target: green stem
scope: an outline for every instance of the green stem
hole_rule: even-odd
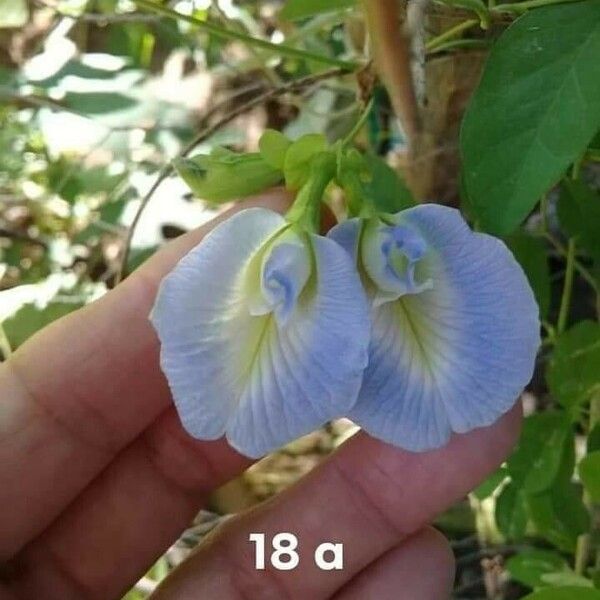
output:
[[[483,39],[454,39],[440,44],[434,48],[428,51],[429,54],[433,54],[455,49],[459,48],[462,49],[478,49],[490,47],[490,41]]]
[[[372,97],[368,102],[366,106],[356,122],[352,129],[342,142],[342,147],[346,147],[350,145],[359,133],[364,125],[372,109],[374,101]]]
[[[568,243],[567,252],[567,259],[565,276],[563,289],[557,324],[557,334],[559,335],[565,330],[567,318],[569,313],[572,291],[574,270],[576,246],[574,238],[570,238]]]
[[[500,4],[490,9],[494,12],[503,13],[522,13],[530,9],[551,5],[575,2],[579,2],[583,0],[526,0],[522,2],[506,4]]]
[[[280,55],[303,59],[343,68],[349,71],[355,70],[358,66],[356,63],[314,53],[281,44],[272,43],[262,39],[253,37],[242,32],[222,28],[206,21],[200,20],[188,15],[183,14],[149,0],[133,0],[139,8],[161,15],[186,22],[215,36],[224,39],[231,39],[241,41],[251,46],[261,48]]]
[[[364,218],[368,218],[373,216],[378,212],[372,200],[364,191],[364,187],[361,180],[359,167],[355,169],[350,166],[344,167],[338,173],[338,182],[344,192],[347,206],[350,216],[354,217],[358,216]]]
[[[574,266],[578,273],[589,285],[597,295],[600,295],[600,288],[594,277],[586,267],[578,260],[574,260]],[[564,258],[567,256],[567,250],[553,235],[546,231],[544,236]]]
[[[480,23],[480,21],[476,19],[469,19],[447,30],[441,34],[429,40],[426,44],[426,50],[432,50],[451,39],[456,38],[465,31]]]
[[[286,215],[286,219],[291,223],[298,226],[303,230],[316,233],[320,230],[321,201],[327,187],[334,177],[336,170],[336,156],[331,152],[323,152],[313,158],[308,179],[298,193],[292,206]]]

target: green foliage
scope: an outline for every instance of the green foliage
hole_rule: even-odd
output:
[[[600,60],[600,4],[595,0],[587,0],[577,3],[545,7],[527,13],[516,21],[498,40],[491,51],[481,82],[472,100],[462,125],[461,142],[465,183],[470,203],[480,224],[487,230],[499,234],[511,233],[533,208],[539,199],[561,176],[570,164],[580,156],[600,127]]]
[[[502,466],[491,475],[472,492],[475,497],[479,500],[484,500],[493,494],[503,481],[504,482],[508,476],[508,470],[506,467]]]
[[[590,524],[589,516],[581,498],[581,492],[569,481],[559,481],[549,490],[545,492],[531,495],[527,498],[530,516],[538,534],[560,549],[567,552],[574,552],[578,536],[588,530]]]
[[[600,387],[600,324],[589,321],[582,321],[565,333],[558,339],[547,370],[547,377],[548,385],[554,397],[566,408],[575,412],[592,394],[599,391]]]
[[[586,489],[593,501],[600,502],[600,451],[596,450],[583,458],[579,464],[579,475]]]
[[[415,205],[416,203],[412,194],[398,173],[379,157],[373,154],[368,154],[363,157],[369,174],[368,180],[364,184],[364,192],[372,199],[379,210],[383,212],[394,213]]]
[[[600,600],[600,591],[589,589],[585,587],[571,586],[562,586],[562,587],[542,589],[531,594],[525,597],[524,600]]]
[[[292,20],[299,20],[323,13],[350,8],[356,4],[356,0],[288,0],[281,11],[280,16],[285,19]]]
[[[590,453],[600,450],[600,422],[592,428],[588,436],[587,443],[587,452]]]
[[[504,487],[497,500],[495,516],[499,530],[510,540],[518,539],[524,536],[527,524],[527,510],[526,499],[524,494],[517,485],[510,483]]]
[[[573,439],[570,424],[563,414],[559,412],[545,412],[530,416],[525,421],[518,445],[508,461],[508,470],[513,481],[517,482],[523,491],[529,494],[542,492],[550,488],[558,475],[564,455],[567,451],[566,446],[573,443]]]
[[[570,236],[575,238],[579,246],[585,249],[594,260],[600,261],[600,195],[580,180],[565,179],[562,184],[560,196],[557,207],[558,217],[563,230]]]
[[[10,344],[11,348],[15,349],[21,345],[34,334],[54,321],[72,312],[83,305],[83,302],[50,302],[44,307],[39,307],[34,304],[26,304],[21,308],[11,317],[3,322],[3,327]]]
[[[519,232],[509,237],[506,241],[508,246],[523,269],[533,290],[535,297],[540,309],[540,318],[545,319],[548,315],[550,307],[551,293],[550,271],[549,269],[546,245],[543,240],[523,232]]]
[[[506,567],[512,578],[527,586],[532,588],[543,587],[548,585],[543,578],[549,574],[560,572],[567,572],[570,570],[568,564],[564,558],[556,552],[545,550],[527,550],[513,556],[508,559],[506,563]]]

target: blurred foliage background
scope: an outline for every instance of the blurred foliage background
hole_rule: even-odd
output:
[[[357,143],[377,160],[379,194],[393,199],[409,193],[402,174],[430,199],[462,208],[476,226],[501,234],[524,267],[540,304],[545,331],[536,376],[523,397],[527,418],[520,444],[505,466],[436,522],[451,540],[457,557],[456,598],[514,599],[538,589],[539,599],[559,600],[551,591],[568,585],[587,589],[600,585],[597,503],[600,493],[600,346],[598,261],[600,257],[600,138],[591,136],[600,128],[600,112],[586,98],[600,102],[600,73],[591,60],[565,65],[570,55],[581,57],[575,37],[585,34],[589,49],[600,49],[600,15],[589,0],[567,22],[558,1],[496,3],[477,0],[441,0],[431,3],[415,30],[422,46],[414,49],[414,72],[423,74],[424,115],[428,140],[410,174],[406,173],[406,141],[390,107],[390,98],[373,73],[363,13],[352,0],[183,0],[161,4],[167,13],[125,0],[0,0],[0,350],[4,359],[40,328],[103,294],[167,240],[207,221],[221,208],[197,198],[170,169],[171,160],[186,153],[207,153],[217,146],[252,152],[266,127],[282,130],[292,138],[319,131],[333,141],[350,132],[368,97],[374,104]],[[308,471],[355,431],[351,423],[342,419],[268,457],[214,495],[210,507],[125,598],[143,599],[223,517],[270,497]],[[519,78],[528,68],[520,64],[528,38],[508,26],[522,14],[557,40],[540,59],[548,77],[527,88]],[[490,59],[459,138],[464,113],[479,82],[490,48],[498,50]],[[494,144],[493,166],[468,170]],[[564,165],[535,147],[541,137],[555,154],[565,157]],[[487,187],[502,195],[488,206],[477,191]],[[342,210],[340,192],[332,189],[330,201],[335,210]],[[584,88],[564,82],[576,72]],[[514,79],[494,80],[494,74],[508,71]],[[574,22],[571,37],[557,25]],[[523,171],[518,187],[508,174]],[[530,140],[515,135],[536,129]],[[558,85],[565,97],[552,95]]]

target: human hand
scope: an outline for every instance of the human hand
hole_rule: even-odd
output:
[[[172,543],[200,509],[211,490],[240,473],[250,463],[225,443],[195,441],[182,430],[158,363],[158,343],[148,318],[160,279],[215,225],[215,221],[170,243],[115,290],[93,304],[53,324],[19,349],[0,369],[0,565],[0,600],[36,598],[70,600],[119,598]],[[299,483],[256,509],[227,521],[191,558],[167,578],[152,598],[159,599],[304,598],[438,600],[449,594],[453,571],[452,556],[442,536],[426,526],[434,517],[473,488],[505,458],[516,439],[521,416],[518,406],[492,426],[455,437],[443,449],[416,454],[383,444],[360,432]],[[326,540],[344,543],[344,570],[320,571],[305,554],[294,571],[255,570],[250,532],[264,533],[267,539],[280,532],[292,532],[299,538],[300,554]],[[285,199],[274,193],[258,204],[284,211]]]

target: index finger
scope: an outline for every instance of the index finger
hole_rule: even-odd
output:
[[[522,408],[518,405],[491,426],[454,436],[445,447],[421,453],[413,453],[382,443],[361,432],[345,443],[323,463],[294,486],[249,512],[225,522],[216,534],[165,580],[163,590],[157,594],[157,599],[194,598],[310,598],[316,600],[328,598],[371,563],[428,523],[471,490],[506,457],[518,436]],[[266,558],[263,570],[255,567],[255,546],[249,541],[252,534],[264,535],[266,557],[270,556],[272,539],[281,531],[296,535],[299,563],[291,570],[279,570]],[[316,564],[313,554],[319,545],[326,542],[339,544],[342,567],[325,571]]]
[[[158,341],[147,318],[160,280],[190,248],[197,244],[216,224],[238,210],[257,204],[282,212],[288,204],[285,194],[279,191],[239,205],[205,226],[172,242],[122,284],[99,300],[48,327],[23,346],[6,362],[0,365],[0,529],[0,561],[13,555],[28,540],[45,528],[78,493],[128,444],[153,422],[170,403],[168,387],[158,365]]]

